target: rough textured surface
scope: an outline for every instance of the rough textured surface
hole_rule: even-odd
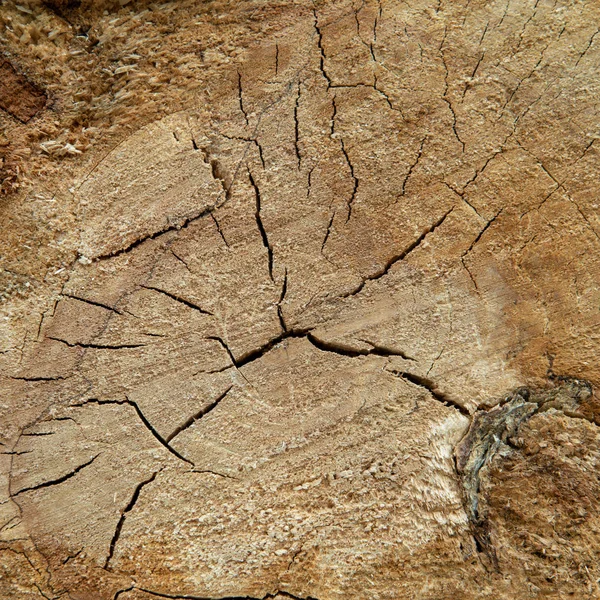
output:
[[[162,3],[134,2],[3,2],[0,6],[0,43],[12,76],[0,80],[1,258],[0,415],[0,598],[97,600],[207,599],[600,598],[598,449],[600,321],[598,182],[600,7],[597,2],[503,1],[189,1]],[[34,104],[34,90],[43,90],[48,102]]]
[[[3,60],[0,64],[0,77],[2,81],[2,86],[0,89],[0,107],[25,124],[42,109],[47,101],[44,93],[29,82],[21,75],[17,73],[10,63]]]

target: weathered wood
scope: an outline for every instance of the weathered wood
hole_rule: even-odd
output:
[[[182,2],[7,2],[0,7],[4,78],[0,83],[1,221],[0,452],[0,597],[143,600],[158,598],[235,599],[435,599],[600,597],[598,448],[600,320],[598,182],[600,4],[517,0],[505,3],[474,1]]]

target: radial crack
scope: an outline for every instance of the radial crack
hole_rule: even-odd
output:
[[[313,9],[314,21],[314,26],[317,33],[317,41],[318,47],[320,54],[320,70],[323,76],[327,82],[328,88],[331,87],[332,82],[329,76],[326,71],[325,66],[325,58],[326,58],[323,45],[323,39],[322,32],[319,25],[316,9]]]
[[[211,214],[211,217],[220,236],[227,248],[231,247],[230,246],[223,232],[217,219],[214,214]]]
[[[194,222],[210,214],[217,207],[215,206],[201,211],[174,224],[170,224],[159,230],[137,239],[126,246],[120,249],[95,257],[95,260],[105,260],[113,258],[129,252],[133,250],[142,244],[147,241],[156,239],[170,232],[179,231],[185,228]]]
[[[298,113],[301,91],[300,83],[298,80],[297,89],[297,95],[294,106],[294,144],[295,152],[297,160],[298,169],[300,169],[302,159],[299,147],[299,122]]]
[[[94,306],[100,307],[118,314],[122,315],[123,313],[115,307],[101,302],[88,299],[80,297],[75,295],[67,294],[64,293],[60,296],[71,299]]]
[[[166,439],[166,442],[170,442],[178,435],[191,426],[197,421],[216,408],[219,404],[227,395],[233,386],[230,386],[212,402],[204,407],[199,411],[188,419],[174,430]]]
[[[483,235],[489,228],[501,213],[504,209],[502,207],[486,224],[480,231],[467,250],[463,254],[461,258],[463,259],[472,251],[474,247],[480,240]]]
[[[65,475],[60,477],[56,479],[51,480],[29,487],[23,488],[11,494],[12,498],[23,493],[59,484],[70,479],[78,474],[82,470],[93,463],[100,454],[98,453],[88,461],[77,467]]]
[[[353,205],[358,189],[359,181],[355,174],[354,168],[347,151],[344,142],[342,138],[340,138],[341,149],[346,161],[350,171],[350,174],[353,180],[353,187],[351,195],[347,203],[348,209],[346,223],[350,220],[352,212]]]
[[[155,472],[147,479],[141,482],[137,485],[129,502],[125,508],[122,511],[114,533],[110,543],[108,556],[104,564],[104,569],[108,570],[113,556],[116,544],[119,539],[127,514],[133,509],[138,500],[140,493],[144,487],[154,481],[160,470]]]
[[[462,414],[469,417],[470,415],[469,411],[462,405],[438,390],[436,385],[428,378],[416,375],[408,372],[391,369],[385,369],[390,373],[428,391],[433,398],[446,406],[454,408],[458,410]]]
[[[279,299],[277,303],[277,311],[280,324],[282,331],[285,332],[287,331],[287,327],[285,321],[283,313],[282,304],[285,298],[287,291],[287,284],[288,280],[287,271],[287,267],[284,273],[284,277],[281,291]]]
[[[39,376],[35,377],[17,376],[10,376],[9,378],[14,380],[18,380],[28,382],[43,382],[64,380],[68,377],[58,376]]]
[[[278,336],[272,339],[265,344],[240,356],[240,358],[235,360],[235,365],[239,368],[252,362],[262,357],[278,344],[288,339],[295,338],[303,338],[312,330],[308,328],[306,329],[289,329]]]
[[[78,347],[86,349],[132,349],[144,347],[147,345],[145,344],[107,344],[85,343],[79,342],[75,343],[69,342],[61,338],[50,336],[48,336],[48,340],[49,339],[60,342],[70,347]]]
[[[452,125],[452,129],[455,137],[461,145],[463,154],[465,150],[465,144],[458,134],[457,127],[457,117],[453,106],[448,94],[449,90],[449,85],[448,81],[449,77],[449,72],[444,53],[444,47],[446,39],[447,30],[445,27],[444,34],[439,50],[445,72],[444,75],[444,83],[445,87],[442,95],[442,99],[447,105],[452,115],[453,120]]]
[[[333,210],[329,220],[324,238],[321,247],[320,252],[321,250],[321,254],[323,254],[324,249],[329,237],[330,237],[333,222],[335,217],[336,212],[337,211]]]
[[[260,233],[263,244],[267,251],[268,259],[268,268],[271,281],[274,281],[273,270],[273,250],[271,245],[269,242],[267,234],[262,221],[261,212],[261,196],[259,188],[250,170],[248,169],[249,180],[254,190],[255,194],[256,207],[255,214],[256,223]]]
[[[249,123],[248,114],[244,107],[243,97],[242,84],[242,76],[240,72],[237,72],[238,78],[238,94],[239,106],[241,111],[244,116],[247,126]]]
[[[372,355],[387,357],[394,356],[398,356],[406,360],[414,361],[415,359],[410,357],[401,351],[374,344],[364,340],[360,340],[372,347],[369,349],[358,349],[352,346],[324,340],[319,338],[315,334],[308,332],[307,337],[308,341],[319,350],[326,352],[331,352],[342,356],[351,357],[367,356]]]
[[[596,36],[600,33],[600,29],[598,29],[591,37],[587,45],[583,51],[580,54],[576,62],[575,66],[577,67],[582,58],[586,55],[589,49],[592,45]]]
[[[411,164],[404,179],[402,183],[401,190],[401,196],[405,196],[406,185],[409,179],[420,160],[423,152],[423,148],[427,137],[426,135],[422,140],[418,151],[415,160]]]
[[[154,591],[147,588],[133,586],[134,588],[156,597],[177,600],[272,600],[278,596],[282,596],[291,600],[318,600],[317,598],[310,596],[297,596],[285,591],[277,590],[260,597],[254,596],[221,596],[217,598],[213,597],[200,596],[187,594],[181,595]]]
[[[184,305],[205,315],[214,316],[213,313],[202,308],[198,305],[175,294],[170,293],[165,290],[156,287],[145,285],[141,285],[142,288],[160,293],[171,299]]]
[[[169,445],[169,444],[158,432],[145,416],[135,401],[131,401],[127,396],[125,400],[110,400],[90,399],[80,404],[75,404],[71,407],[79,408],[89,404],[95,404],[102,405],[106,404],[127,405],[133,407],[136,413],[144,425],[159,443],[169,452],[179,459],[193,466],[195,466],[193,462],[183,456]]]
[[[444,214],[441,218],[432,225],[423,231],[421,235],[404,250],[399,254],[394,256],[390,259],[379,269],[372,274],[364,278],[360,284],[353,290],[343,295],[342,297],[348,297],[356,295],[361,292],[367,282],[377,280],[386,275],[394,264],[405,259],[409,254],[419,247],[428,234],[432,233],[436,229],[443,224],[445,220],[455,207],[452,207],[449,211]]]

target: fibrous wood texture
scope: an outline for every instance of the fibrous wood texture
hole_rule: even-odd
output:
[[[234,599],[353,599],[600,598],[599,409],[595,389],[600,385],[598,159],[600,67],[600,3],[593,1],[505,0],[423,0],[182,2],[53,2],[0,5],[1,294],[0,381],[0,597],[9,599],[150,600],[157,598]]]

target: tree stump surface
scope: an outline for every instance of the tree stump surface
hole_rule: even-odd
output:
[[[315,600],[600,598],[600,429],[600,285],[599,154],[600,4],[596,2],[407,0],[103,2],[84,0],[0,4],[0,324],[0,598],[21,600],[292,599]]]

